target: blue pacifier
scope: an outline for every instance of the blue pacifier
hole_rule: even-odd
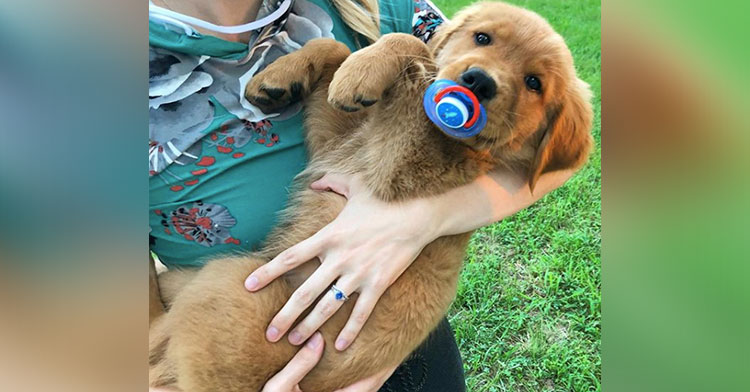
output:
[[[481,132],[487,122],[487,118],[485,110],[471,90],[459,85],[453,81],[445,79],[439,79],[432,83],[425,92],[423,100],[423,105],[429,119],[439,127],[444,133],[457,138],[466,138],[474,136]]]

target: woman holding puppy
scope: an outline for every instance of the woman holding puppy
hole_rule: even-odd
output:
[[[226,0],[207,2],[195,0],[156,0],[150,2],[149,61],[150,144],[149,149],[150,198],[150,248],[167,267],[198,266],[221,253],[255,250],[275,223],[276,213],[285,205],[288,186],[306,164],[300,104],[292,104],[281,113],[267,114],[245,100],[243,92],[251,77],[280,56],[295,50],[314,37],[333,37],[354,49],[367,45],[388,32],[412,32],[427,42],[444,19],[436,8],[424,0],[383,1],[315,0]],[[244,283],[251,295],[300,263],[317,257],[333,271],[329,276],[312,275],[300,288],[316,297],[334,287],[318,304],[302,303],[291,298],[267,327],[266,338],[273,343],[283,338],[303,347],[292,361],[266,384],[265,391],[284,392],[299,390],[297,384],[322,355],[324,341],[315,331],[326,321],[321,309],[354,293],[359,294],[350,319],[335,342],[335,349],[344,350],[353,342],[383,292],[409,266],[425,245],[442,236],[466,232],[499,220],[527,206],[568,179],[571,172],[548,173],[540,179],[532,196],[525,181],[512,173],[498,171],[437,197],[389,205],[373,197],[357,178],[331,174],[311,185],[315,190],[339,192],[349,200],[338,218],[313,236],[286,251],[250,275]],[[465,389],[460,357],[449,325],[445,320],[420,350],[397,369],[390,369],[343,389],[348,392],[401,391],[461,391]],[[301,314],[311,306],[313,310],[292,329]]]

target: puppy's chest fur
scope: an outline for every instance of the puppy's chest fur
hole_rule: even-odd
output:
[[[384,104],[371,109],[371,113],[336,146],[320,155],[311,165],[312,171],[339,172],[361,175],[368,189],[379,198],[385,201],[395,201],[435,195],[470,182],[493,166],[494,162],[489,154],[473,150],[466,145],[445,135],[429,121],[422,107],[422,98],[427,82],[419,80],[398,90],[398,96],[389,96],[387,91]]]

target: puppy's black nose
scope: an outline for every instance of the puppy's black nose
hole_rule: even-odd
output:
[[[497,87],[492,77],[483,70],[479,68],[471,68],[461,74],[458,81],[458,84],[471,90],[480,101],[490,100],[496,95]]]

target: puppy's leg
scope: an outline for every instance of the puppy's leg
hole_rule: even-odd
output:
[[[259,107],[268,113],[293,103],[303,100],[316,88],[318,83],[324,75],[333,73],[349,54],[349,49],[343,44],[331,39],[321,38],[309,41],[301,49],[279,58],[251,79],[245,90],[245,97],[253,104]]]
[[[324,149],[323,145],[337,136],[354,127],[361,121],[362,116],[343,114],[329,107],[326,101],[328,86],[335,71],[350,54],[348,47],[334,40],[322,38],[309,41],[299,50],[279,58],[253,78],[246,88],[245,95],[250,102],[267,112],[273,111],[300,100],[305,102],[305,119],[306,139],[311,158],[315,158]]]
[[[161,301],[164,305],[165,309],[169,309],[171,305],[182,290],[197,274],[200,270],[197,268],[173,268],[158,274],[158,280],[159,290],[161,297]]]
[[[176,384],[176,373],[171,363],[166,356],[166,352],[169,341],[168,315],[165,311],[165,307],[161,295],[162,288],[159,283],[159,277],[156,272],[155,261],[151,255],[149,255],[149,386],[154,387],[170,387]]]
[[[164,366],[167,370],[173,369],[177,375],[177,386],[180,390],[194,392],[255,392],[260,390],[267,380],[287,363],[298,349],[284,339],[277,343],[269,343],[265,337],[265,330],[270,320],[281,308],[293,290],[284,279],[277,279],[259,292],[248,293],[243,284],[246,277],[267,260],[248,257],[233,257],[210,261],[179,293],[166,316],[169,326],[169,340],[166,350]],[[161,342],[154,342],[155,347]]]
[[[151,324],[155,319],[164,314],[164,307],[161,299],[157,276],[155,268],[155,262],[149,254],[149,324]]]
[[[341,147],[342,143],[345,142],[344,136],[351,133],[363,123],[368,113],[364,111],[342,111],[330,105],[328,99],[330,82],[334,77],[334,71],[322,76],[316,88],[310,95],[305,104],[305,118],[306,140],[312,163],[318,156],[323,155],[325,151],[330,151]],[[315,172],[317,166],[313,163],[308,168]]]
[[[405,79],[423,78],[435,70],[434,62],[430,51],[422,41],[412,35],[399,33],[385,35],[371,46],[350,55],[336,72],[330,86],[328,101],[334,106],[347,112],[355,111],[365,107],[371,106],[380,101],[396,94],[390,94],[393,86],[398,84]]]
[[[360,171],[363,181],[373,194],[384,201],[391,201],[418,195],[427,195],[433,192],[431,183],[449,168],[442,162],[447,151],[452,151],[460,147],[450,145],[451,141],[434,140],[441,137],[431,127],[423,107],[423,98],[425,91],[434,78],[436,67],[428,47],[417,38],[406,34],[391,34],[383,37],[372,46],[353,54],[344,62],[336,73],[330,87],[329,101],[337,103],[345,102],[362,104],[362,97],[366,97],[366,103],[377,101],[370,110],[364,145],[358,152],[365,162],[378,162],[378,165],[369,165]],[[386,152],[389,159],[381,159]]]
[[[149,333],[149,387],[172,387],[176,386],[177,380],[177,374],[172,362],[167,356],[167,349],[169,342],[169,314],[164,314],[150,324]]]

